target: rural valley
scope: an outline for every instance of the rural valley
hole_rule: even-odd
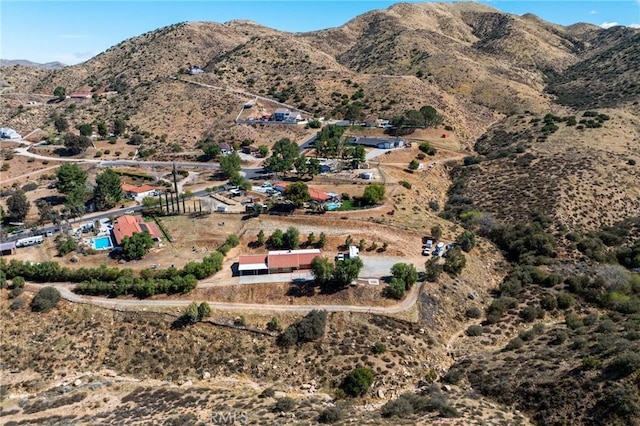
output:
[[[604,29],[591,24],[555,25],[530,14],[512,15],[479,3],[447,3],[401,3],[357,16],[342,26],[310,32],[283,32],[248,21],[176,23],[126,40],[78,65],[0,62],[0,316],[0,421],[5,425],[146,424],[185,425],[231,424],[640,425],[640,159],[640,29],[620,26]]]

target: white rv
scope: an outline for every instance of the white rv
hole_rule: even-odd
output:
[[[42,243],[44,239],[43,235],[38,235],[17,240],[16,243],[16,247],[25,247],[33,245]]]

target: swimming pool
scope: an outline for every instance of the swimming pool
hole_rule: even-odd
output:
[[[113,248],[113,245],[109,236],[102,236],[98,237],[94,237],[92,240],[92,244],[94,249],[97,250],[105,250]]]

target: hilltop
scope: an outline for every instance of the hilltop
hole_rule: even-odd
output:
[[[263,95],[320,116],[342,118],[349,104],[359,103],[363,117],[388,117],[428,103],[439,109],[468,148],[494,122],[506,116],[526,112],[541,113],[556,107],[546,89],[571,106],[567,93],[594,91],[589,105],[595,107],[605,95],[594,84],[595,68],[589,65],[596,60],[613,77],[618,69],[625,70],[607,90],[612,93],[622,90],[626,94],[618,99],[606,94],[608,107],[629,106],[638,89],[633,56],[639,31],[625,28],[604,30],[586,24],[564,27],[548,23],[532,15],[514,16],[477,3],[418,4],[399,4],[359,16],[340,27],[306,33],[288,33],[267,28],[249,21],[232,21],[222,24],[206,22],[177,23],[124,41],[82,64],[49,71],[18,66],[4,68],[5,94],[9,104],[0,117],[5,125],[21,128],[50,127],[49,117],[56,112],[67,115],[68,103],[48,105],[46,109],[28,107],[16,112],[29,98],[26,94],[52,94],[55,87],[65,87],[68,92],[113,90],[119,93],[113,99],[78,102],[69,118],[73,121],[127,117],[129,126],[156,136],[164,135],[188,148],[209,132],[221,138],[239,138],[232,122],[244,102],[251,100],[251,93]],[[192,65],[199,65],[206,73],[192,76],[179,73]],[[183,80],[210,84],[219,90],[185,84]],[[224,88],[243,90],[246,95],[224,93]],[[624,47],[617,57],[611,56]]]

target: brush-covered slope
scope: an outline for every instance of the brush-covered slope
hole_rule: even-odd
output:
[[[126,40],[82,64],[58,70],[47,71],[16,67],[3,68],[3,81],[10,87],[3,93],[12,101],[0,113],[0,118],[7,126],[51,129],[51,120],[44,119],[56,113],[65,115],[74,125],[78,110],[88,118],[110,120],[117,116],[126,117],[130,126],[157,136],[162,134],[187,144],[211,131],[212,120],[222,125],[221,134],[227,131],[239,109],[254,93],[273,98],[320,116],[342,118],[349,104],[360,103],[363,117],[376,116],[390,118],[411,108],[432,105],[442,112],[461,140],[470,147],[489,125],[504,116],[528,111],[545,112],[553,100],[545,92],[545,79],[550,75],[555,80],[552,91],[581,91],[582,86],[591,84],[596,72],[587,63],[612,54],[622,62],[620,69],[625,70],[617,86],[608,87],[605,79],[597,84],[601,93],[613,93],[624,86],[631,97],[634,92],[634,39],[624,36],[625,41],[615,41],[615,31],[608,32],[586,25],[563,27],[548,23],[532,15],[517,16],[503,13],[484,4],[456,3],[397,4],[387,9],[366,13],[340,27],[306,33],[288,33],[270,29],[248,21],[232,21],[225,24],[199,22],[175,24]],[[68,93],[81,90],[115,90],[119,94],[108,101],[83,102],[69,112],[68,102],[46,105],[46,111],[17,110],[23,98],[11,97],[15,93],[50,94],[58,86],[66,87]],[[178,72],[194,64],[205,68],[206,74],[190,76]],[[176,83],[176,79],[209,84],[218,89]],[[242,90],[246,95],[223,93],[221,89]],[[617,64],[610,61],[606,73],[614,74]],[[627,49],[617,54],[617,47]]]
[[[640,169],[634,164],[640,160],[639,134],[635,116],[617,111],[602,110],[578,113],[575,117],[577,123],[571,126],[571,119],[557,115],[549,126],[541,116],[523,115],[509,119],[491,128],[477,143],[475,148],[483,160],[478,164],[461,167],[457,185],[452,189],[451,210],[476,210],[488,213],[504,223],[528,223],[533,213],[541,213],[553,219],[554,224],[572,229],[595,230],[607,225],[612,225],[626,218],[640,215]],[[558,127],[555,132],[549,132],[554,127]]]

